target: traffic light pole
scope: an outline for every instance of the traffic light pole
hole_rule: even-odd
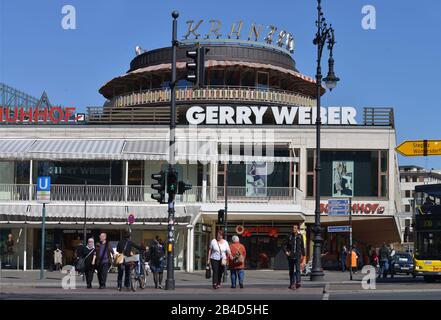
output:
[[[176,70],[177,48],[178,44],[177,35],[177,19],[179,15],[178,11],[173,11],[172,15],[173,19],[172,36],[172,76],[170,85],[171,93],[170,122],[169,160],[169,172],[173,172],[175,163],[175,139],[176,117]],[[174,224],[175,216],[174,197],[173,193],[169,193],[168,202],[168,232],[167,255],[167,276],[165,290],[175,290],[174,267],[174,246],[175,240],[174,233],[175,235]]]
[[[225,202],[224,221],[224,237],[227,242],[228,240],[228,160],[225,164],[225,176],[224,180],[225,188]],[[225,266],[223,281],[224,282],[226,282],[228,277],[227,270],[227,266]]]

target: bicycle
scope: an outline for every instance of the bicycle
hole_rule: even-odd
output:
[[[137,286],[141,289],[144,289],[146,285],[146,279],[147,273],[145,268],[145,264],[141,255],[137,254],[130,257],[125,257],[125,263],[128,264],[130,272],[129,274],[130,287],[133,292],[136,292]]]

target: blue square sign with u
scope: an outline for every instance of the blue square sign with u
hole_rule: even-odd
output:
[[[37,180],[37,191],[50,191],[51,184],[51,180],[50,177],[38,177]]]

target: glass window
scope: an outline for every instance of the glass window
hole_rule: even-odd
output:
[[[209,85],[212,86],[223,86],[224,84],[224,70],[220,69],[211,69],[213,70],[209,70]]]
[[[257,75],[257,88],[262,89],[268,89],[268,81],[269,83],[268,77],[268,73],[266,72],[258,72]]]
[[[165,89],[170,87],[171,75],[171,73],[168,73],[168,72],[164,74],[162,78],[161,88]]]
[[[230,86],[240,86],[240,71],[236,69],[229,69],[225,71],[225,85]]]
[[[388,170],[388,158],[387,151],[381,151],[381,172],[387,172]]]
[[[314,193],[313,186],[314,176],[312,175],[308,175],[307,178],[307,195],[308,197],[312,197]]]
[[[388,186],[387,182],[388,182],[387,176],[385,175],[381,175],[381,197],[387,197]]]
[[[410,212],[410,205],[405,205],[405,212]],[[408,221],[406,218],[406,223]]]
[[[309,172],[313,172],[314,168],[314,150],[308,150],[307,153],[307,171]]]
[[[410,198],[410,190],[406,190],[405,192],[405,196],[406,198]]]
[[[241,86],[246,87],[255,87],[255,72],[250,70],[243,70],[241,73]]]

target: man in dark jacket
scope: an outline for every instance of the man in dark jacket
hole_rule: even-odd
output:
[[[123,239],[118,242],[117,247],[117,253],[121,253],[125,256],[130,256],[133,248],[135,248],[139,251],[141,251],[141,248],[130,240],[130,232],[125,232]],[[118,276],[117,281],[118,291],[121,291],[123,275],[125,271],[124,286],[128,289],[130,286],[130,269],[128,264],[122,263],[118,269]]]
[[[383,274],[383,278],[386,278],[389,268],[389,264],[390,252],[386,245],[386,243],[383,243],[383,246],[380,248],[379,253],[380,268],[379,277]]]
[[[300,267],[302,256],[305,256],[305,249],[302,235],[300,234],[298,225],[293,225],[292,233],[289,236],[284,246],[285,255],[287,256],[288,260],[289,268],[290,284],[289,289],[297,289],[300,287],[301,279],[301,272]]]
[[[98,274],[99,286],[100,289],[104,289],[106,287],[106,283],[108,271],[113,259],[113,250],[110,244],[107,240],[107,233],[100,233],[100,240],[96,247],[96,266]]]

